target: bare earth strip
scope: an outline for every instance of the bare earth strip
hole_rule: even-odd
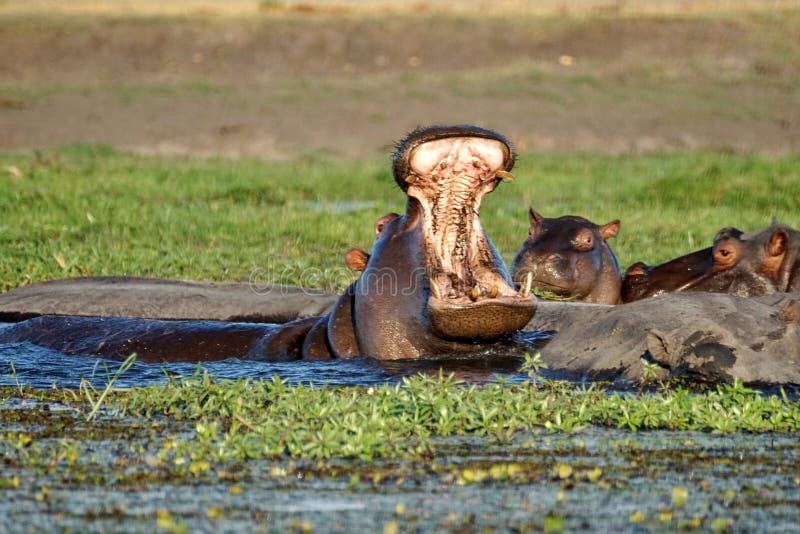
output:
[[[772,9],[714,12],[688,17],[677,12],[667,15],[542,16],[525,12],[495,12],[484,16],[423,10],[419,13],[327,11],[266,10],[250,16],[220,16],[213,11],[189,16],[51,16],[13,13],[16,2],[0,3],[0,135],[0,150],[35,149],[76,142],[96,142],[148,154],[188,154],[285,159],[318,152],[346,158],[388,153],[392,141],[417,125],[436,123],[475,123],[503,131],[524,150],[585,151],[634,153],[668,149],[697,148],[784,153],[800,149],[800,10]]]

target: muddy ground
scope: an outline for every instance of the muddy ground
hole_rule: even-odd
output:
[[[476,123],[503,131],[524,150],[587,151],[634,153],[666,149],[697,148],[782,153],[800,150],[800,11],[772,10],[701,15],[545,16],[504,12],[488,15],[423,11],[417,13],[268,10],[253,16],[192,15],[187,17],[23,15],[0,8],[0,150],[35,149],[76,142],[104,143],[141,153],[243,156],[283,159],[314,153],[346,158],[387,154],[394,140],[417,125],[435,123]]]

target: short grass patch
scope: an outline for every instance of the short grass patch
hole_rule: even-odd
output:
[[[351,247],[371,248],[374,220],[390,211],[403,212],[406,199],[391,179],[389,158],[342,162],[311,154],[292,162],[144,157],[118,152],[104,146],[78,145],[45,152],[1,154],[0,164],[0,284],[4,291],[34,281],[72,276],[114,274],[219,280],[258,280],[339,289],[354,278],[343,266],[343,254]],[[602,223],[619,217],[623,230],[613,243],[623,267],[635,261],[658,262],[709,245],[718,228],[732,225],[747,230],[767,226],[772,217],[799,228],[800,218],[793,203],[800,195],[800,155],[774,157],[707,152],[679,152],[630,157],[583,154],[522,154],[515,169],[516,182],[502,185],[485,199],[481,214],[485,228],[506,260],[510,260],[527,235],[527,208],[531,205],[547,217],[574,213]]]
[[[600,387],[579,387],[561,382],[509,384],[500,379],[490,384],[468,386],[446,376],[431,377],[420,375],[404,379],[401,384],[366,387],[292,386],[276,376],[271,380],[216,380],[205,373],[160,385],[113,392],[97,403],[84,400],[80,392],[69,390],[42,392],[4,388],[0,398],[26,398],[65,403],[79,413],[95,414],[99,403],[103,403],[94,432],[114,435],[130,431],[114,422],[132,418],[142,426],[146,420],[177,426],[157,441],[156,461],[183,475],[200,474],[221,463],[274,458],[322,459],[347,458],[366,460],[377,458],[412,459],[436,455],[445,438],[478,436],[496,444],[510,443],[516,435],[546,432],[575,432],[590,426],[638,431],[649,430],[695,431],[727,434],[734,432],[797,432],[800,428],[800,405],[783,395],[764,395],[737,382],[698,395],[678,386],[646,394],[608,393]],[[35,413],[3,410],[4,420],[29,427],[23,432],[8,432],[0,436],[0,451],[21,461],[39,461],[29,448],[31,443],[53,437],[47,426],[36,428]],[[80,415],[66,425],[83,434],[91,429]]]

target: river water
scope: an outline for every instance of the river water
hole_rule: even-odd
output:
[[[462,381],[481,382],[493,379],[496,374],[513,383],[527,379],[527,374],[518,372],[525,349],[519,344],[467,357],[446,357],[421,361],[399,361],[381,362],[366,358],[323,361],[274,362],[251,361],[234,358],[215,362],[159,364],[136,362],[115,381],[115,387],[146,386],[167,381],[170,376],[190,376],[197,372],[206,372],[219,379],[236,379],[240,378],[267,379],[277,375],[293,384],[300,384],[365,386],[397,382],[404,376],[420,373],[438,374],[441,370],[445,375],[453,373]],[[19,343],[0,343],[0,386],[28,385],[35,388],[78,388],[84,379],[97,387],[105,387],[122,363],[112,360],[71,355],[25,342]],[[523,345],[532,345],[548,336],[541,333],[524,333]],[[12,326],[1,322],[0,329]]]

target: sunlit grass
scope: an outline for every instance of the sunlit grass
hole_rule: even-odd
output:
[[[494,443],[509,443],[516,434],[538,432],[574,432],[590,426],[625,429],[630,431],[669,430],[723,433],[740,432],[796,432],[800,427],[800,404],[781,396],[765,396],[738,383],[724,386],[700,395],[676,388],[646,395],[608,394],[600,387],[584,388],[560,382],[509,384],[501,380],[478,387],[461,384],[448,377],[428,377],[421,375],[404,379],[401,384],[366,387],[292,386],[276,377],[271,380],[216,381],[206,374],[182,379],[174,383],[113,392],[95,404],[77,402],[77,394],[69,390],[45,392],[22,390],[21,397],[61,398],[75,409],[93,415],[101,402],[105,418],[186,422],[194,429],[189,435],[159,438],[158,461],[182,474],[202,474],[221,462],[283,457],[317,459],[341,457],[368,460],[376,458],[414,458],[434,454],[445,444],[441,438],[478,435]],[[25,457],[36,463],[39,457],[29,443],[43,436],[12,434],[0,437],[0,450],[24,463]],[[18,391],[7,388],[0,393],[19,395]],[[28,450],[14,451],[18,442]]]
[[[33,281],[72,276],[114,274],[220,280],[246,280],[255,275],[261,280],[339,288],[350,280],[341,258],[350,247],[370,248],[375,219],[390,211],[403,212],[406,198],[392,181],[388,157],[348,163],[312,156],[281,163],[246,160],[159,159],[129,155],[98,146],[75,146],[45,153],[0,155],[0,280],[6,290]],[[638,260],[657,262],[708,245],[719,227],[734,226],[747,230],[768,225],[773,216],[798,228],[800,221],[793,199],[800,198],[800,158],[685,152],[621,158],[586,154],[522,154],[515,170],[517,181],[502,185],[484,201],[481,219],[505,259],[509,261],[527,234],[527,207],[532,206],[546,216],[578,213],[601,224],[619,217],[623,230],[613,243],[623,266]]]

